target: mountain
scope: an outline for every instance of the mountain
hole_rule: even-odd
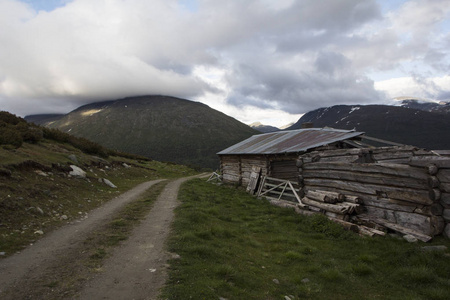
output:
[[[441,101],[441,102],[425,100],[423,99],[411,98],[407,98],[403,97],[405,98],[396,98],[397,101],[400,101],[400,106],[408,108],[410,108],[422,110],[430,112],[442,113],[446,114],[450,114],[450,102]]]
[[[450,124],[450,115],[446,114],[430,112],[411,108],[383,105],[350,106],[346,105],[337,105],[332,107],[322,108],[307,113],[300,118],[298,122],[287,129],[290,130],[301,128],[302,123],[312,122],[315,127],[324,127],[326,126],[341,129],[353,129],[364,132],[369,136],[434,150],[445,149],[450,149],[450,136],[449,132]]]
[[[268,125],[263,125],[263,124],[259,122],[256,122],[249,125],[249,126],[254,129],[262,133],[266,133],[273,132],[281,130],[280,129],[276,127]]]
[[[60,119],[65,115],[63,114],[42,114],[38,115],[34,115],[26,116],[24,119],[28,122],[33,123],[38,125],[42,125],[56,121]]]
[[[213,168],[217,168],[219,163],[216,153],[259,132],[232,118],[201,103],[168,96],[141,96],[84,105],[69,113],[58,120],[46,124],[46,126],[59,129],[74,135],[86,138],[109,148],[130,153],[141,155],[160,161],[168,161],[190,165]]]

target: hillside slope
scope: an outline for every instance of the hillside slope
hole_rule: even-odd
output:
[[[183,164],[214,168],[218,168],[218,160],[216,153],[259,132],[238,121],[201,103],[165,96],[142,96],[85,105],[73,111],[56,121],[46,124],[50,127],[56,128],[74,135],[86,138],[109,148],[145,156],[160,161],[170,161]]]
[[[428,112],[416,109],[383,105],[352,106],[344,105],[339,105],[331,107],[318,109],[307,113],[300,118],[298,122],[288,128],[289,130],[301,128],[301,124],[307,122],[312,122],[315,127],[323,127],[327,126],[342,129],[352,129],[365,132],[370,136],[434,150],[445,149],[450,149],[450,116],[447,114]]]

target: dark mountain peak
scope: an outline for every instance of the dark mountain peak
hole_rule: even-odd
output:
[[[445,114],[439,114],[422,110],[403,107],[383,105],[338,105],[330,107],[321,108],[307,113],[300,118],[301,119],[287,130],[300,129],[303,123],[313,123],[314,127],[329,127],[341,129],[354,129],[358,131],[366,132],[367,135],[400,143],[431,149],[450,149],[450,139],[448,139],[448,128],[450,128],[450,116]]]
[[[174,97],[158,95],[130,97],[116,100],[100,102],[84,105],[69,113],[49,126],[68,132],[76,136],[80,136],[96,142],[109,148],[146,156],[156,160],[167,161],[214,168],[218,168],[218,160],[216,153],[240,141],[259,133],[248,126],[202,103]]]

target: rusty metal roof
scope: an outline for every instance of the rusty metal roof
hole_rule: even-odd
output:
[[[256,135],[234,145],[217,153],[219,155],[254,154],[279,154],[303,152],[317,147],[322,146],[339,141],[350,139],[365,134],[362,132],[358,132],[347,130],[343,130],[328,128],[310,128],[306,129],[303,129],[287,131],[282,131]]]

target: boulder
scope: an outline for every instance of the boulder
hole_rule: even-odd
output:
[[[69,172],[69,175],[76,177],[82,178],[86,178],[86,172],[82,170],[82,169],[77,166],[73,165],[70,165],[70,166],[72,170],[73,171]]]
[[[112,182],[107,179],[103,178],[103,181],[104,183],[112,188],[117,188],[117,186],[115,186]]]

